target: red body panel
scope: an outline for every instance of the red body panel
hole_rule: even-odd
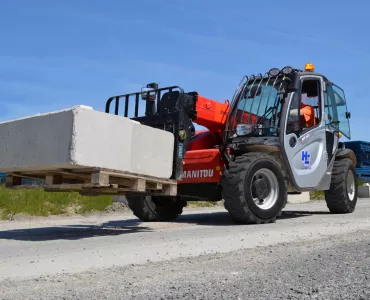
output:
[[[224,164],[219,150],[214,146],[220,145],[221,139],[218,135],[206,130],[196,132],[196,135],[189,142],[188,149],[183,160],[184,164],[183,166],[184,174],[184,178],[178,184],[187,183],[218,183],[220,179],[221,174]]]
[[[188,147],[188,151],[198,150],[211,149],[218,145],[222,142],[222,139],[220,135],[211,132],[207,130],[200,130],[202,131],[197,131],[195,136],[189,141]]]
[[[183,166],[184,176],[182,180],[177,183],[182,184],[187,184],[191,183],[195,184],[200,183],[211,183],[218,184],[220,180],[223,168],[225,164],[222,158],[220,151],[215,147],[222,143],[222,135],[225,128],[226,121],[229,110],[229,102],[221,103],[198,95],[196,106],[197,112],[197,118],[194,122],[209,129],[196,132],[196,134],[189,142],[187,151],[183,160],[184,164]]]
[[[218,183],[220,180],[222,171],[224,164],[218,149],[207,149],[203,150],[195,150],[186,152],[183,168],[184,172],[184,177],[178,184],[193,183]]]

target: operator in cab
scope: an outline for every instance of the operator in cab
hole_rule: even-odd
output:
[[[292,103],[292,108],[289,113],[290,117],[297,117],[299,113],[300,119],[300,127],[303,128],[308,128],[316,125],[316,120],[315,116],[314,107],[310,105],[304,103],[302,102],[306,102],[303,100],[308,98],[306,94],[302,94],[302,101],[300,105],[300,109],[298,111],[298,108],[293,108],[298,106],[298,101],[299,103],[298,97],[294,97],[294,99]]]
[[[319,94],[319,90],[315,81],[311,81],[307,80],[309,81],[304,82],[302,87],[301,94],[296,94],[292,102],[290,111],[289,112],[289,116],[291,119],[295,119],[294,123],[299,122],[299,127],[302,129],[311,127],[317,125],[318,120],[315,115],[315,111],[314,106],[316,105],[320,108]],[[307,63],[305,66],[305,72],[314,72],[314,65],[311,63]],[[300,106],[298,109],[299,103],[300,101]]]

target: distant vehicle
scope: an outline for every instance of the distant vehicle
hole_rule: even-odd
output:
[[[362,141],[350,141],[348,142],[344,142],[344,146],[348,149],[350,149],[355,153],[357,160],[356,169],[357,175],[358,173],[359,178],[366,180],[370,180],[370,142]]]
[[[0,173],[0,183],[5,183],[6,179],[6,173]]]

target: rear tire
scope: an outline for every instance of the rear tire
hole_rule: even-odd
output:
[[[351,159],[346,158],[339,160],[335,161],[332,172],[331,184],[329,190],[325,191],[325,199],[328,207],[331,213],[339,214],[348,213],[352,213],[355,209],[357,202],[358,191],[357,184],[356,170],[354,165]]]
[[[282,165],[271,156],[263,153],[248,153],[236,158],[234,162],[230,162],[229,168],[224,170],[221,182],[224,204],[230,215],[237,223],[248,224],[252,223],[257,224],[274,223],[281,213],[287,202],[287,182]]]
[[[186,202],[181,200],[179,197],[153,196],[126,196],[128,203],[129,207],[132,211],[136,217],[145,222],[164,221],[169,221],[175,219],[177,216],[182,214],[183,209],[186,205]]]

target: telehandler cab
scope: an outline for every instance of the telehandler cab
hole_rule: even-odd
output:
[[[309,191],[325,191],[325,197],[328,209],[333,213],[350,213],[354,211],[357,200],[356,156],[353,152],[345,148],[339,140],[342,135],[350,139],[349,114],[347,110],[346,100],[343,90],[321,74],[315,73],[313,65],[308,63],[303,71],[288,66],[280,70],[275,68],[266,73],[243,77],[235,92],[231,102],[220,103],[201,96],[196,92],[185,93],[182,88],[176,86],[160,88],[154,82],[138,93],[110,97],[106,104],[106,112],[110,113],[111,107],[114,102],[114,113],[119,114],[119,102],[124,99],[124,116],[128,118],[129,108],[135,109],[132,119],[143,124],[172,132],[175,138],[172,179],[178,180],[178,195],[174,197],[157,196],[149,194],[130,194],[126,196],[130,207],[135,215],[143,221],[169,221],[180,215],[187,201],[217,201],[224,200],[224,205],[232,218],[238,223],[273,223],[280,215],[287,202],[288,194],[295,194]],[[140,98],[146,101],[145,111],[139,117],[139,108]],[[208,129],[195,131],[194,123]],[[311,115],[304,112],[303,107],[310,109]],[[133,97],[135,101],[134,106],[129,105]]]

